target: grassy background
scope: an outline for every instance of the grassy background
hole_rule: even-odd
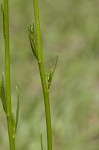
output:
[[[88,0],[52,0],[54,1],[47,0],[43,0],[39,2],[40,13],[41,27],[41,31],[43,51],[45,65],[46,71],[54,62],[55,57],[58,53],[59,59],[57,69],[52,83],[50,98],[52,119],[53,141],[53,150],[98,150],[99,144],[99,93],[99,41],[99,7],[99,1],[97,0],[92,1]],[[15,113],[16,103],[16,96],[15,87],[17,83],[20,91],[20,116],[16,141],[16,150],[36,150],[40,149],[40,135],[42,132],[43,136],[44,149],[46,149],[46,134],[45,119],[43,99],[38,68],[30,47],[27,28],[33,19],[33,9],[32,0],[15,0],[17,1],[10,0],[10,36],[11,58],[11,68],[12,90],[12,100],[13,110]],[[10,148],[8,148],[8,141],[6,123],[5,116],[0,102],[0,149],[6,150]],[[4,43],[2,31],[2,16],[0,12],[0,76],[4,70]]]

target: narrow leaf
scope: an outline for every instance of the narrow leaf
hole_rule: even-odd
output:
[[[43,145],[42,134],[41,135],[41,150],[43,150]]]
[[[5,92],[4,79],[4,73],[3,73],[1,82],[0,89],[1,97],[0,95],[2,103],[4,111],[5,111],[5,114],[7,112],[6,103]]]
[[[3,17],[3,34],[5,40],[5,35],[4,22],[4,10],[3,3],[1,3],[1,9]]]
[[[50,89],[51,83],[56,69],[58,60],[58,56],[56,56],[56,58],[55,63],[53,69],[51,67],[49,73],[47,80],[48,82],[48,91]]]
[[[32,38],[29,34],[29,38],[32,51],[37,60],[38,60],[38,57],[36,48],[34,39],[32,39]]]
[[[52,71],[52,79],[55,72],[57,65],[58,60],[58,56],[56,56],[56,58],[53,70]]]
[[[12,121],[13,133],[13,138],[15,138],[16,131],[16,127],[15,118],[13,112],[12,113]]]
[[[31,24],[29,28],[28,27],[29,37],[30,43],[32,51],[37,60],[38,60],[38,56],[37,51],[36,44],[35,40],[36,42],[35,37],[35,33],[34,26],[34,22],[32,26]]]
[[[50,87],[52,79],[52,69],[50,67],[48,78],[47,77],[48,81],[48,89],[49,91]]]
[[[17,98],[17,103],[16,116],[16,125],[15,130],[17,130],[17,128],[19,117],[19,91],[17,86],[16,85]]]
[[[1,98],[1,83],[2,81],[0,79],[0,100]]]

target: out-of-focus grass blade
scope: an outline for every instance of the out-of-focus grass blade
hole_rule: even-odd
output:
[[[6,114],[7,111],[6,104],[5,91],[4,78],[4,73],[3,73],[0,86],[0,97],[2,102],[3,108]]]
[[[42,134],[41,135],[41,150],[43,150],[43,145]]]
[[[1,98],[1,79],[0,81],[0,100]]]
[[[4,24],[4,12],[3,3],[1,3],[1,10],[3,17],[3,33],[5,39],[5,35]]]
[[[17,86],[16,85],[17,98],[17,103],[16,116],[16,125],[15,130],[17,130],[17,128],[19,117],[19,91]]]

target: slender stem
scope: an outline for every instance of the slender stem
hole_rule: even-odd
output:
[[[12,118],[11,102],[11,96],[10,81],[10,55],[9,40],[9,13],[8,0],[4,0],[4,29],[5,33],[4,31],[5,35],[5,88],[6,98],[7,114],[7,118],[8,132],[9,140],[10,150],[15,150],[15,144],[13,135],[13,131]]]
[[[38,0],[33,0],[34,6],[34,13],[35,19],[36,35],[37,48],[38,54],[38,63],[41,80],[43,93],[44,98],[45,110],[46,120],[47,136],[47,148],[48,150],[52,150],[52,135],[51,120],[50,108],[49,97],[49,91],[47,87],[46,79],[45,74],[43,61],[42,50],[41,39],[40,28],[39,13],[38,4]]]

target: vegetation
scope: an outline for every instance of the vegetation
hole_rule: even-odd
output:
[[[50,108],[49,97],[50,87],[53,77],[56,67],[57,63],[58,57],[56,59],[55,66],[52,68],[50,68],[49,73],[46,74],[45,69],[44,71],[44,66],[42,52],[42,48],[41,37],[40,28],[39,11],[38,4],[38,0],[33,0],[34,8],[34,13],[35,21],[35,25],[33,22],[33,25],[30,25],[29,30],[29,38],[32,51],[38,63],[39,71],[40,74],[42,87],[44,99],[45,110],[46,122],[47,138],[47,148],[48,150],[52,150],[52,135],[51,118]],[[41,133],[41,150],[43,150],[42,135]]]
[[[45,69],[46,69],[54,64],[54,57],[57,53],[59,55],[59,59],[57,68],[54,77],[50,91],[50,99],[52,119],[53,143],[53,150],[67,150],[98,150],[99,145],[98,139],[99,129],[98,125],[99,121],[98,120],[99,112],[98,108],[99,90],[98,82],[99,68],[99,61],[98,54],[99,56],[98,32],[99,16],[98,18],[99,11],[98,7],[99,3],[98,0],[91,1],[87,0],[80,1],[76,0],[57,0],[52,1],[39,1],[39,5],[41,25],[41,30],[42,44],[44,52],[44,61],[46,65],[44,65]],[[27,25],[34,19],[33,12],[33,6],[31,5],[31,1],[21,0],[14,1],[10,0],[9,6],[10,10],[10,38],[11,60],[11,95],[13,110],[15,113],[17,102],[16,97],[15,86],[17,82],[19,88],[20,94],[20,116],[17,133],[16,141],[17,149],[20,150],[24,149],[29,150],[36,149],[40,149],[40,132],[43,136],[43,146],[45,150],[46,144],[46,131],[45,122],[44,107],[42,103],[43,99],[37,66],[35,59],[30,50],[30,44],[28,38]],[[0,104],[0,148],[5,150],[9,148],[7,132],[6,121],[2,107]],[[1,33],[0,40],[0,71],[1,77],[4,70],[4,47],[2,29],[3,29],[2,22],[2,17],[0,14],[0,29]]]
[[[12,112],[11,97],[11,92],[10,83],[11,85],[10,76],[10,54],[9,37],[9,11],[8,0],[4,0],[4,4],[1,4],[2,9],[3,23],[3,32],[5,48],[5,75],[4,72],[1,80],[0,89],[0,100],[1,98],[3,108],[6,116],[7,122],[8,131],[9,143],[10,150],[15,150],[15,138],[17,126],[18,121],[19,109],[19,98],[17,104],[16,118],[15,120],[14,116]]]

